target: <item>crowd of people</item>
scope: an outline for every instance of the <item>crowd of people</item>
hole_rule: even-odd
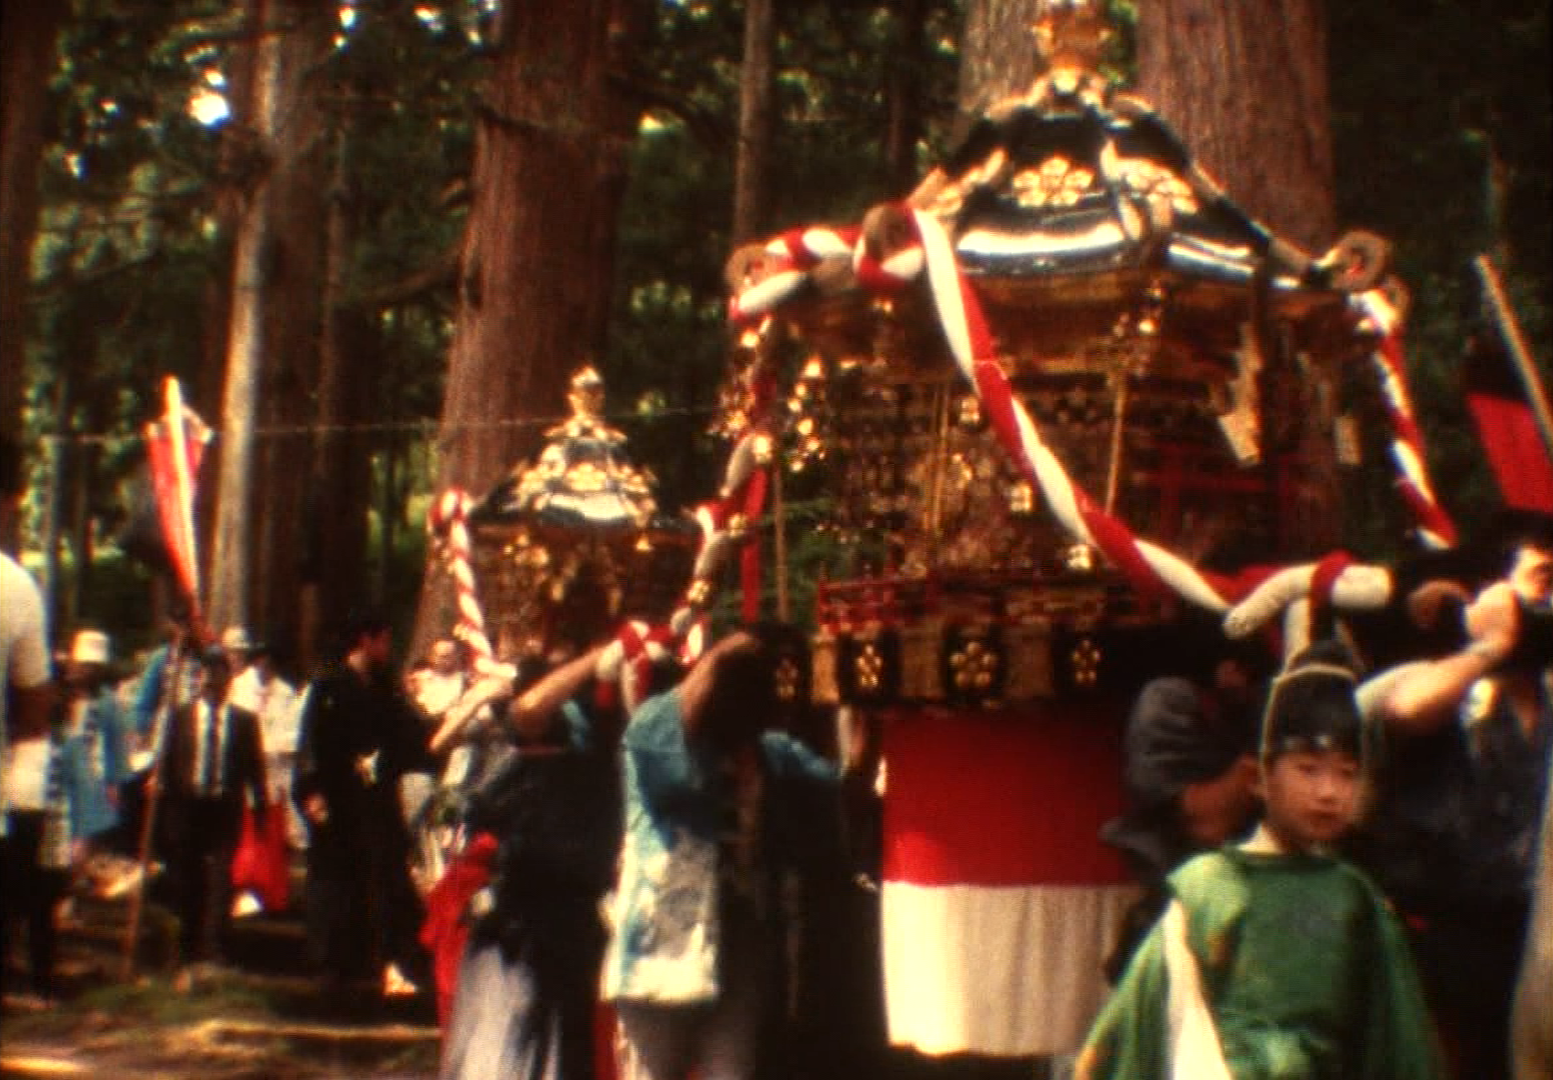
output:
[[[456,641],[438,641],[408,676],[395,673],[389,623],[370,614],[350,620],[335,659],[298,690],[278,674],[271,649],[239,627],[206,641],[181,612],[128,695],[113,692],[108,635],[83,629],[51,666],[41,601],[25,570],[0,559],[0,671],[4,671],[4,927],[25,930],[32,992],[50,997],[58,903],[87,851],[138,853],[149,814],[166,871],[160,894],[180,915],[180,985],[191,990],[225,954],[233,919],[280,902],[233,870],[241,846],[265,835],[306,861],[303,900],[312,958],[326,990],[370,986],[386,997],[435,993],[443,1029],[442,1079],[717,1080],[788,1075],[795,878],[817,870],[850,881],[845,811],[876,799],[878,730],[854,722],[825,754],[794,735],[775,678],[785,630],[765,627],[728,633],[689,664],[661,657],[631,694],[620,693],[618,642],[589,642],[522,665],[516,680],[476,676]],[[1141,888],[1107,969],[1115,988],[1072,1067],[1081,1078],[1525,1078],[1553,1076],[1547,898],[1533,892],[1553,831],[1545,821],[1553,726],[1553,531],[1538,522],[1505,538],[1502,562],[1471,590],[1431,583],[1429,621],[1454,626],[1379,666],[1361,627],[1329,613],[1292,658],[1229,643],[1200,676],[1153,679],[1136,695],[1125,746],[1127,810],[1100,837],[1126,854]],[[8,503],[20,487],[6,460]]]

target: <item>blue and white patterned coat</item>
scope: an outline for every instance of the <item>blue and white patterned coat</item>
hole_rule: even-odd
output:
[[[604,964],[603,990],[605,999],[690,1006],[715,1000],[719,993],[719,833],[730,792],[712,752],[686,738],[680,691],[672,690],[642,703],[621,738],[625,833],[616,893],[612,901],[613,933]],[[764,777],[762,855],[768,864],[791,856],[822,824],[802,821],[805,787],[833,791],[840,776],[836,766],[784,733],[766,732],[758,743]]]

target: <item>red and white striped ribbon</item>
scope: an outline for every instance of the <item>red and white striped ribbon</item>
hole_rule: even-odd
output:
[[[1378,336],[1377,346],[1372,353],[1372,363],[1377,374],[1391,429],[1390,453],[1397,473],[1396,485],[1415,518],[1420,539],[1429,548],[1438,550],[1455,546],[1457,535],[1454,524],[1437,501],[1426,467],[1424,440],[1416,422],[1406,378],[1404,358],[1401,345],[1401,316],[1379,290],[1375,289],[1353,297],[1352,303],[1360,318],[1360,328],[1370,330]]]
[[[851,258],[858,243],[860,231],[857,227],[836,227],[814,226],[787,231],[768,242],[765,249],[768,260],[765,274],[759,282],[738,292],[729,302],[729,319],[736,324],[751,321],[781,305],[808,282],[812,270],[822,260],[828,258]]]
[[[465,643],[472,655],[472,666],[478,674],[500,674],[508,670],[508,666],[499,664],[487,634],[483,613],[478,600],[471,559],[472,550],[467,518],[472,502],[467,493],[456,487],[444,491],[433,503],[428,516],[428,530],[445,554],[448,570],[454,581],[458,616],[453,635]]]

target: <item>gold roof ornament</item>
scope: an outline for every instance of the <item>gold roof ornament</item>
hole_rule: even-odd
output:
[[[604,390],[603,379],[593,366],[588,365],[576,372],[570,381],[568,401],[576,417],[583,419],[597,419],[602,409]]]
[[[603,419],[605,384],[597,370],[590,365],[579,369],[570,379],[568,395],[572,416],[545,431],[545,445],[532,463],[520,462],[505,481],[484,500],[478,516],[491,521],[537,514],[547,525],[585,529],[616,526],[645,527],[656,513],[655,480],[649,472],[634,465],[625,451],[626,436]]]
[[[624,444],[625,436],[603,419],[605,384],[599,372],[590,364],[578,369],[569,380],[567,398],[572,415],[565,421],[547,430],[545,436],[547,440],[587,437],[601,439],[614,444]]]
[[[1044,0],[1038,4],[1032,28],[1040,57],[1046,62],[1048,75],[1055,80],[1070,81],[1069,93],[1083,76],[1097,72],[1104,49],[1113,32],[1098,0]]]

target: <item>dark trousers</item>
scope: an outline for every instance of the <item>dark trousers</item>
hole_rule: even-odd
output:
[[[1528,924],[1528,913],[1525,905],[1511,904],[1499,909],[1428,918],[1414,934],[1415,956],[1427,996],[1455,1064],[1458,1080],[1510,1080],[1509,1060],[1511,1004]]]
[[[366,978],[372,973],[370,925],[366,917],[368,906],[368,889],[364,875],[330,851],[328,843],[320,843],[324,830],[315,829],[307,853],[307,872],[304,895],[304,904],[310,959],[314,967],[329,980],[339,982]]]
[[[119,786],[118,822],[105,838],[106,844],[110,850],[122,855],[139,858],[146,807],[145,783],[147,778],[143,774],[134,777]]]
[[[180,959],[185,963],[205,961],[219,962],[223,957],[232,897],[231,868],[238,837],[238,809],[227,799],[186,796],[170,800],[165,809],[168,841],[168,867],[172,882],[172,900],[180,920]]]
[[[3,869],[3,885],[0,889],[0,961],[8,957],[12,927],[21,926],[26,934],[28,970],[33,991],[46,997],[54,993],[53,971],[57,947],[57,928],[54,909],[69,883],[66,870],[45,869],[40,860],[45,817],[42,811],[13,811],[8,816],[8,835],[0,846],[0,865]],[[0,962],[0,973],[7,966]]]
[[[423,986],[430,986],[430,959],[418,940],[425,909],[409,874],[408,841],[396,807],[388,802],[359,814],[342,813],[328,824],[311,830],[307,865],[306,904],[311,951],[316,964],[328,978],[350,979],[372,974],[374,965],[395,963],[406,977]]]

